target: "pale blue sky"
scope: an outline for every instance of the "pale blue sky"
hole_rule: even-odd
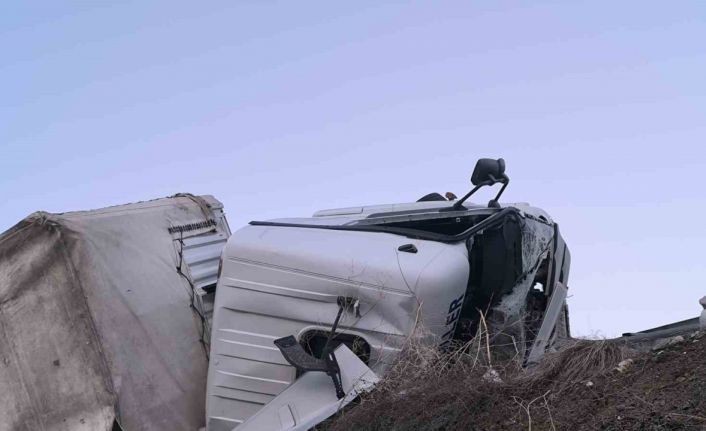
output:
[[[573,254],[570,303],[574,333],[616,335],[698,315],[698,299],[706,293],[704,169],[706,165],[706,2],[690,2],[332,2],[19,2],[5,1],[0,8],[0,231],[35,210],[60,211],[91,208],[188,192],[214,195],[224,202],[233,229],[253,219],[306,215],[323,208],[413,200],[430,191],[465,193],[473,165],[478,157],[505,157],[512,180],[504,200],[527,201],[548,210],[559,223]]]

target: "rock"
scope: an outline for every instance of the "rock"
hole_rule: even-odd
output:
[[[587,387],[593,387],[594,385],[595,384],[591,381],[586,381],[585,384]]]
[[[497,371],[492,368],[489,368],[483,376],[483,379],[489,382],[494,383],[501,383],[503,382],[500,376]]]
[[[630,368],[633,363],[633,359],[626,359],[622,361],[621,361],[616,368],[618,372],[622,373],[626,372],[628,368]]]
[[[661,350],[673,345],[678,344],[684,342],[684,337],[680,335],[674,337],[664,338],[656,340],[653,345],[652,350]]]

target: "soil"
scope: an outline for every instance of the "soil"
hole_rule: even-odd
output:
[[[683,342],[663,350],[646,353],[635,359],[633,364],[623,373],[615,371],[596,379],[593,386],[577,385],[552,403],[555,423],[563,429],[592,430],[706,430],[706,337],[700,334],[699,338],[688,338]]]
[[[570,381],[558,381],[564,373],[554,373],[528,383],[520,379],[504,376],[504,383],[494,383],[486,379],[450,374],[421,381],[419,390],[397,395],[372,393],[357,405],[345,411],[325,427],[329,431],[378,430],[408,431],[486,430],[706,430],[706,334],[702,332],[685,337],[683,341],[660,350],[634,354],[630,363],[623,371],[618,371],[614,363],[602,364],[599,372]]]

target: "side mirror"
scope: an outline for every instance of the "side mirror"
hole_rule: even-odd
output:
[[[478,160],[471,177],[471,182],[475,187],[468,193],[451,207],[450,210],[458,210],[462,208],[465,201],[480,188],[484,186],[490,186],[497,183],[503,183],[502,187],[494,199],[489,202],[488,206],[494,208],[500,208],[498,200],[509,183],[509,178],[505,173],[505,162],[503,158],[495,159],[484,158]]]
[[[497,182],[502,182],[507,178],[505,174],[505,163],[504,159],[500,158],[496,160],[494,159],[484,158],[478,160],[471,177],[471,182],[474,186],[483,185],[491,185]]]

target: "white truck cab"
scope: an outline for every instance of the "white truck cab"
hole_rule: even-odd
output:
[[[441,348],[473,338],[479,321],[479,310],[486,310],[494,338],[513,337],[526,361],[535,361],[556,338],[569,336],[565,303],[570,257],[557,226],[544,211],[525,204],[498,204],[497,197],[487,206],[464,203],[478,188],[498,182],[508,185],[502,160],[480,159],[471,180],[476,187],[460,200],[451,201],[435,193],[417,202],[319,211],[311,217],[253,222],[233,233],[223,251],[213,318],[207,392],[207,430],[212,431],[263,429],[306,429],[331,414],[352,398],[350,376],[368,376],[371,382],[383,374],[412,335]]]

